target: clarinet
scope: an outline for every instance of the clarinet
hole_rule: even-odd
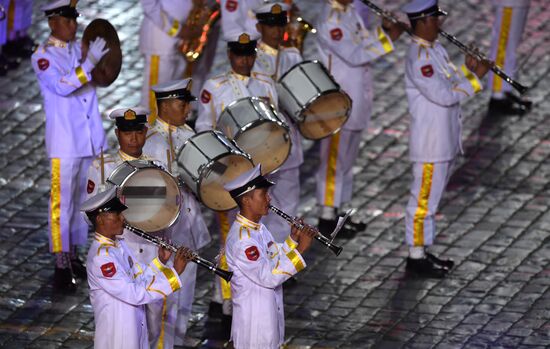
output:
[[[488,59],[486,56],[476,50],[474,50],[460,42],[456,37],[440,29],[439,33],[457,47],[464,53],[472,56],[481,61],[487,61]],[[406,34],[412,35],[411,29],[401,23],[397,18],[368,0],[360,0],[376,14],[391,21],[395,24],[405,27]],[[493,63],[490,68],[493,72],[509,84],[521,94],[524,94],[528,89],[528,88],[512,78],[504,72],[502,68]]]
[[[178,247],[167,242],[140,229],[133,227],[126,223],[125,223],[124,227],[133,233],[154,244],[160,246],[173,252],[177,252]],[[203,267],[216,274],[228,282],[230,282],[233,275],[233,272],[218,268],[215,264],[205,259],[200,257],[197,253],[193,253],[193,257],[191,261],[198,265]]]
[[[343,247],[333,244],[331,240],[330,240],[319,232],[319,230],[311,226],[308,226],[314,230],[315,230],[316,234],[314,237],[317,241],[321,242],[325,247],[329,249],[337,256],[343,251]],[[269,205],[269,209],[284,219],[289,223],[294,226],[299,230],[303,229],[306,225],[300,222],[296,217],[292,217],[273,205]]]

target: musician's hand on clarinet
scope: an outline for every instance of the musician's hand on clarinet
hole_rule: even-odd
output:
[[[176,253],[174,260],[174,268],[178,274],[180,274],[184,271],[186,266],[188,262],[192,260],[194,255],[192,251],[188,248],[181,246]]]
[[[315,236],[318,233],[317,230],[309,225],[305,225],[303,229],[299,231],[301,232],[300,233],[297,250],[302,254],[310,247]]]
[[[158,257],[160,261],[164,264],[166,264],[170,258],[172,254],[172,252],[168,249],[164,248],[161,246],[160,245],[158,252]]]
[[[479,60],[476,56],[471,54],[467,54],[465,58],[465,64],[467,68],[475,74],[480,79],[484,77],[490,69],[493,64],[493,62],[486,60]],[[479,52],[476,46],[470,45],[470,49],[474,52]]]

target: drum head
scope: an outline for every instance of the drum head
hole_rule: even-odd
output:
[[[180,210],[180,196],[179,187],[173,177],[166,172],[156,167],[139,169],[128,176],[121,186],[121,199],[128,208],[123,214],[127,222],[132,226],[148,232],[156,232],[167,228],[173,224],[178,217]]]
[[[261,122],[238,135],[235,140],[240,147],[251,156],[253,163],[262,165],[262,174],[268,174],[276,170],[285,162],[289,155],[291,150],[291,142],[288,129],[274,122]]]
[[[304,121],[298,124],[300,132],[305,138],[313,140],[318,140],[329,136],[339,131],[348,118],[351,110],[351,101],[348,95],[339,91],[332,91],[319,96],[300,114]]]
[[[109,51],[98,63],[91,72],[93,82],[97,85],[103,87],[108,86],[114,82],[120,73],[122,64],[122,53],[119,39],[115,28],[107,20],[101,19],[94,19],[86,28],[83,34],[82,41],[82,58],[85,59],[89,47],[89,43],[98,37],[102,37],[107,43]]]

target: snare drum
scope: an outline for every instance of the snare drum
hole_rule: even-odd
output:
[[[149,161],[141,160],[125,161],[116,168],[115,168],[107,180],[107,182],[120,188],[120,194],[121,201],[129,208],[122,212],[127,222],[132,226],[148,232],[156,232],[170,227],[177,219],[179,215],[181,202],[180,197],[180,193],[177,181],[166,171]]]
[[[290,139],[289,128],[281,119],[271,105],[260,98],[254,97],[246,97],[233,102],[227,106],[221,114],[217,126],[220,131],[224,132],[228,138],[233,139],[244,151],[250,155],[254,164],[261,163],[263,175],[273,172],[281,166],[289,156],[292,144]]]
[[[236,203],[223,187],[228,182],[234,179],[244,172],[253,168],[254,166],[249,155],[239,148],[236,143],[226,138],[224,134],[218,131],[204,131],[193,136],[186,141],[178,156],[178,163],[183,170],[180,175],[184,182],[195,194],[204,205],[216,211],[224,211],[236,207]]]
[[[317,61],[304,61],[294,66],[281,77],[276,85],[280,106],[296,123],[301,134],[306,138],[314,140],[325,138],[339,131],[349,117],[352,105],[352,100],[340,87],[321,63]]]

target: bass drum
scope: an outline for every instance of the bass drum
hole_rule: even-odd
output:
[[[294,66],[281,77],[276,85],[280,106],[296,123],[301,134],[307,139],[318,140],[329,136],[339,131],[349,117],[352,105],[352,100],[340,87],[322,64],[317,61],[304,61]]]
[[[278,169],[285,161],[288,157],[292,146],[288,127],[285,122],[281,120],[270,104],[259,98],[255,97],[246,97],[233,102],[228,105],[221,114],[217,126],[219,130],[225,133],[227,137],[234,140],[242,149],[250,155],[254,164],[261,164],[263,174],[268,174]]]
[[[211,209],[218,211],[224,211],[236,207],[236,203],[223,187],[228,182],[234,179],[244,172],[254,167],[249,154],[240,149],[235,143],[227,138],[220,131],[205,131],[195,135],[187,140],[178,156],[178,163],[183,170],[180,176],[188,187],[192,190],[202,203]]]
[[[122,213],[129,225],[147,232],[156,232],[170,227],[178,219],[181,203],[180,192],[177,181],[166,171],[149,161],[141,160],[125,161],[115,169],[106,181],[111,184],[119,187],[119,198],[129,208]]]
[[[122,64],[122,53],[119,39],[115,28],[106,19],[95,19],[85,28],[82,39],[82,56],[83,60],[86,58],[89,45],[89,43],[98,37],[102,37],[107,42],[106,46],[110,50],[101,59],[91,72],[92,80],[97,86],[106,87],[113,83],[120,73]]]

